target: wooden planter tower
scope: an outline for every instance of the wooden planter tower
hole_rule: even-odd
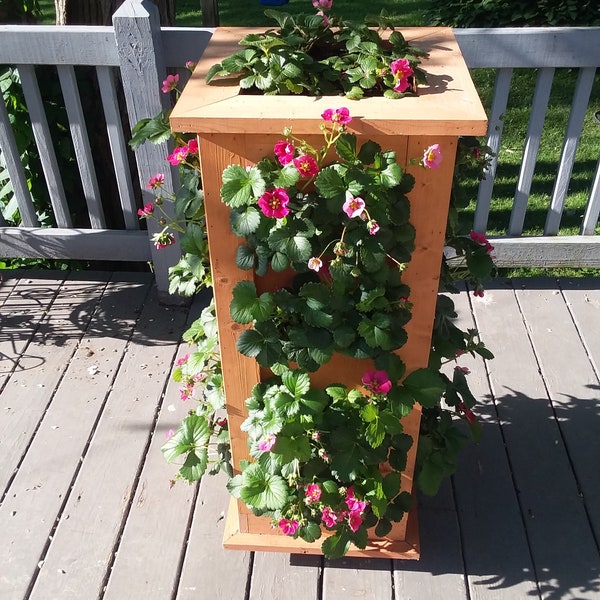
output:
[[[271,154],[285,127],[292,126],[294,135],[316,144],[323,140],[319,128],[322,112],[328,108],[348,107],[353,118],[347,129],[365,141],[371,139],[380,144],[383,150],[395,150],[399,165],[407,165],[410,159],[421,159],[425,147],[438,142],[444,155],[439,169],[410,168],[417,181],[409,196],[411,203],[411,222],[416,230],[415,251],[403,278],[410,287],[413,316],[407,327],[408,342],[400,351],[408,372],[427,365],[457,141],[460,135],[485,135],[488,122],[451,29],[445,28],[409,28],[403,31],[407,41],[431,53],[422,65],[427,74],[428,84],[420,88],[418,96],[394,100],[375,98],[353,101],[338,97],[262,96],[240,94],[236,80],[223,79],[207,85],[204,77],[211,66],[239,49],[237,43],[244,34],[263,30],[240,28],[218,28],[171,115],[171,125],[174,131],[197,133],[199,143],[208,232],[234,468],[248,455],[246,435],[239,428],[246,415],[244,402],[261,376],[258,363],[237,353],[235,343],[243,327],[230,319],[229,308],[233,288],[239,280],[255,278],[253,272],[239,270],[235,263],[235,253],[240,241],[230,230],[228,208],[220,200],[221,173],[230,164],[250,165]],[[233,500],[227,518],[224,546],[233,548],[302,553],[320,553],[320,543],[311,544],[285,536],[272,529],[268,519],[256,517],[244,505]],[[352,549],[349,555],[418,558],[418,533],[414,510],[384,538],[371,538],[365,550]],[[356,387],[364,370],[372,367],[368,361],[357,367],[356,360],[335,355],[333,360],[310,377],[313,384],[325,386],[333,381]],[[411,492],[421,412],[415,409],[404,421],[405,431],[414,439],[401,489]],[[270,284],[256,277],[257,288],[264,291]]]

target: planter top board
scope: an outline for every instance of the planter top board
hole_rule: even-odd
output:
[[[233,28],[217,28],[171,115],[171,125],[174,131],[204,134],[235,133],[281,134],[284,128],[293,124],[295,136],[318,132],[322,113],[327,108],[348,107],[353,118],[347,130],[371,136],[386,135],[485,135],[487,130],[487,118],[451,28],[430,27],[401,29],[408,42],[430,53],[429,57],[421,62],[427,76],[427,85],[420,85],[418,96],[392,100],[381,97],[368,98],[355,101],[339,96],[312,97],[292,95],[286,96],[241,95],[237,79],[217,77],[209,85],[205,83],[205,76],[211,66],[240,49],[238,42],[246,34],[263,32],[264,28]]]

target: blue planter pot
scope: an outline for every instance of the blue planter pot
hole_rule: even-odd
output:
[[[285,4],[289,2],[289,0],[259,0],[259,3],[263,5],[272,6],[279,6]]]

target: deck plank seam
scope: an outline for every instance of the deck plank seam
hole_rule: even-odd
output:
[[[518,506],[522,529],[527,545],[527,551],[530,563],[532,567],[535,580],[535,584],[538,595],[538,600],[542,600],[543,596],[540,581],[540,576],[538,572],[538,567],[533,553],[532,542],[527,524],[527,520],[525,516],[525,510],[515,476],[515,469],[510,455],[508,443],[498,409],[497,402],[497,398],[494,388],[492,379],[487,361],[483,360],[484,371],[494,410],[496,422],[502,441],[505,455],[509,468],[512,486],[515,494],[515,498]],[[512,292],[515,298],[524,329],[526,333],[528,341],[532,348],[533,353],[535,354],[528,325],[512,281],[511,282]],[[467,286],[466,291],[471,314],[476,329],[480,332],[480,327],[478,321],[474,303]],[[457,510],[457,515],[459,522],[459,531],[461,531],[461,545],[462,543],[462,527],[460,521],[460,514]],[[471,596],[470,582],[467,574],[467,595]],[[535,355],[537,361],[538,357]]]
[[[43,565],[52,543],[54,535],[60,523],[71,496],[79,475],[103,414],[122,364],[141,316],[140,311],[130,329],[126,344],[117,365],[112,374],[111,380],[97,413],[86,441],[82,449],[80,457],[66,492],[59,508],[53,524],[39,557],[38,565]],[[76,347],[79,348],[81,343],[94,320],[100,305],[100,299],[103,298],[108,289],[115,282],[112,278],[107,281],[99,298],[95,305],[84,333]],[[29,600],[42,569],[38,567],[34,572],[25,593],[23,600]],[[148,284],[142,305],[149,299],[152,286]],[[128,505],[133,501],[133,495],[131,495]],[[55,391],[59,389],[60,386],[56,386]]]
[[[581,499],[586,518],[598,553],[600,556],[600,539],[597,534],[591,513],[585,498],[582,485],[578,477],[576,468],[562,431],[558,418],[557,422],[561,437],[565,446],[565,450],[568,461],[576,483],[578,493]],[[580,342],[585,352],[587,358],[599,384],[600,384],[600,375],[595,365],[591,351],[579,326],[572,309],[570,303],[565,296],[560,280],[557,280],[558,289],[568,312]]]

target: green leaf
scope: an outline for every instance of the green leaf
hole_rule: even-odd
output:
[[[192,452],[207,445],[210,437],[210,427],[205,417],[193,414],[186,417],[178,429],[161,448],[164,457],[167,462],[171,462],[179,456],[187,452]]]
[[[381,173],[380,178],[382,185],[387,188],[392,188],[400,183],[402,179],[403,172],[400,166],[396,162],[388,165],[386,169]]]
[[[142,119],[136,123],[132,130],[132,137],[129,144],[134,151],[146,141],[156,144],[164,142],[170,139],[172,135],[168,115],[165,110],[154,117],[150,118]]]
[[[436,495],[446,475],[445,470],[434,461],[428,460],[423,465],[417,477],[417,483],[420,489],[426,494],[432,496]]]
[[[199,481],[206,471],[208,464],[208,452],[206,447],[196,448],[193,452],[189,452],[185,460],[184,464],[180,467],[179,472],[182,477],[189,482],[194,482]]]
[[[239,207],[250,204],[254,197],[260,196],[265,192],[266,184],[259,171],[255,166],[248,170],[240,165],[229,165],[223,172],[222,179],[221,196],[224,203],[233,208]]]
[[[250,247],[246,245],[239,245],[236,251],[236,266],[243,270],[250,270],[254,268],[256,257],[254,251]]]
[[[307,542],[312,543],[319,539],[322,534],[321,529],[317,523],[310,521],[304,526],[299,528],[298,533],[299,537]]]
[[[271,259],[271,266],[273,270],[277,272],[281,272],[287,269],[289,265],[288,260],[284,253],[279,252],[275,252]]]
[[[330,166],[321,170],[315,180],[315,186],[319,191],[322,197],[327,199],[334,198],[345,198],[346,189],[346,185],[334,166]]]
[[[288,497],[288,486],[284,479],[278,475],[265,472],[258,463],[252,463],[243,471],[242,478],[242,485],[240,489],[240,499],[249,506],[254,507],[260,510],[276,510],[284,508]]]
[[[321,547],[322,551],[326,558],[331,559],[341,558],[348,552],[351,542],[350,536],[348,531],[344,529],[340,532],[338,532],[326,538]]]
[[[392,499],[398,494],[400,490],[401,480],[401,476],[399,472],[390,472],[383,480],[383,490],[385,494],[387,499]]]
[[[248,207],[237,209],[233,209],[230,214],[230,223],[233,233],[240,237],[247,237],[256,231],[260,225],[261,217],[260,212],[253,206],[246,206]]]
[[[375,536],[382,538],[389,534],[392,529],[392,524],[387,518],[383,518],[379,520],[377,525],[375,529]]]
[[[254,321],[253,310],[253,305],[258,301],[256,287],[252,281],[239,281],[233,289],[233,297],[230,306],[230,312],[231,316],[236,323],[246,324]]]
[[[281,378],[283,384],[286,388],[295,398],[299,398],[304,395],[309,391],[311,386],[309,375],[297,370],[289,371],[283,374]]]
[[[438,372],[427,369],[417,369],[406,377],[403,383],[404,386],[423,407],[432,407],[437,406],[445,389],[445,385]]]
[[[349,162],[353,163],[357,160],[356,149],[356,137],[354,134],[344,133],[339,138],[336,144],[336,151],[341,158]]]

